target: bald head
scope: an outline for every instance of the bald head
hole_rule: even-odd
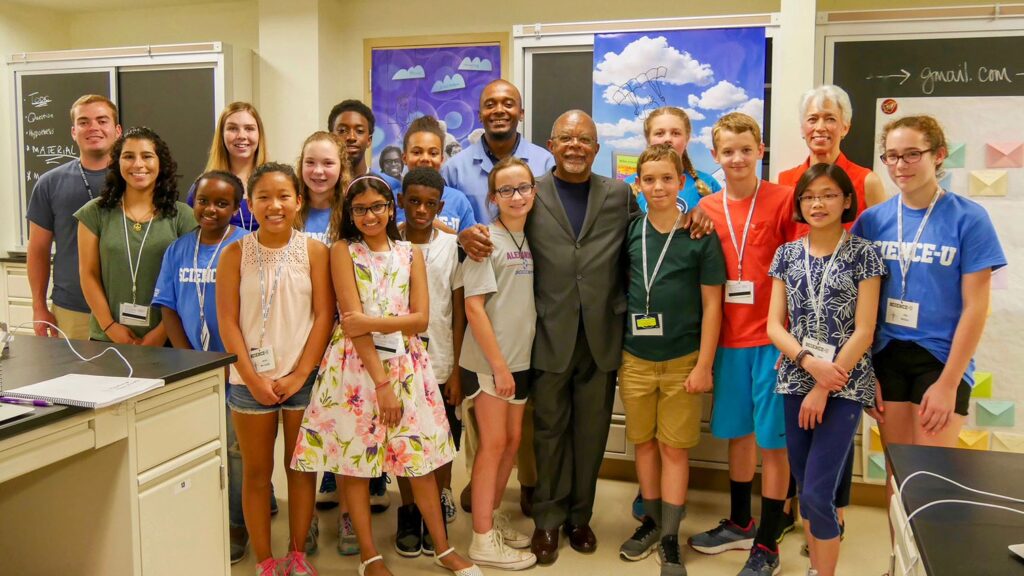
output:
[[[519,123],[523,118],[522,99],[519,90],[512,84],[505,80],[499,79],[487,84],[481,93],[480,99],[479,116],[488,142],[500,142],[514,139]]]
[[[555,159],[555,176],[567,182],[583,183],[590,178],[592,165],[599,149],[596,126],[590,115],[581,110],[570,110],[559,116],[554,123],[548,145]]]

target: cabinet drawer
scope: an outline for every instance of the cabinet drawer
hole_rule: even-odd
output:
[[[621,399],[620,394],[620,389],[616,385],[613,407],[613,414],[623,416],[625,415],[624,406]]]
[[[138,471],[142,472],[171,459],[192,449],[219,438],[220,419],[224,413],[219,394],[212,390],[205,390],[198,394],[187,396],[179,400],[141,414],[136,423]]]
[[[8,322],[11,329],[19,333],[29,334],[33,334],[33,325],[28,323],[32,321],[33,317],[32,307],[30,302],[20,303],[22,302],[10,302],[8,305]],[[24,325],[15,330],[15,328],[23,324]]]
[[[627,444],[624,424],[614,423],[610,425],[608,437],[606,444],[606,452],[624,455],[627,453]]]
[[[190,574],[216,575],[223,576],[227,568],[224,537],[226,520],[221,482],[221,461],[214,450],[206,459],[183,466],[166,477],[141,491],[139,498],[139,508],[142,572],[147,576],[180,574],[182,562],[188,562]]]
[[[7,293],[9,298],[24,298],[31,299],[31,291],[27,275],[27,268],[20,267],[12,269],[9,265],[6,270]]]

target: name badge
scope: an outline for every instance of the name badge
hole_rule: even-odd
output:
[[[274,370],[276,366],[272,345],[267,347],[250,349],[249,356],[254,369],[259,373],[268,372]]]
[[[377,333],[372,333],[372,337],[380,360],[387,360],[405,354],[405,347],[401,332],[393,332],[385,334]]]
[[[836,347],[821,341],[808,337],[804,337],[801,343],[803,348],[807,350],[814,357],[831,362],[835,359]]]
[[[119,323],[125,326],[145,327],[149,327],[149,321],[150,307],[125,302],[120,305],[120,312]]]
[[[663,318],[661,313],[651,315],[645,314],[631,314],[631,327],[633,336],[663,336],[663,326],[662,322]]]
[[[887,302],[885,319],[887,323],[914,329],[918,328],[918,320],[919,304],[915,302],[901,300],[889,298]]]
[[[751,281],[727,280],[725,287],[725,302],[729,303],[750,305],[754,305],[754,283]]]

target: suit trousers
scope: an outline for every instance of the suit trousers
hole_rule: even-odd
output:
[[[576,525],[589,524],[593,511],[598,473],[603,460],[612,413],[616,372],[603,372],[597,366],[580,323],[572,356],[567,371],[557,373],[535,370],[533,383],[534,437],[538,481],[534,497],[533,516],[537,529],[554,529],[565,523]]]

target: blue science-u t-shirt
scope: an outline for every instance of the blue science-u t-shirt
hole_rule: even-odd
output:
[[[683,186],[677,197],[677,204],[683,212],[688,212],[697,206],[702,197],[699,191],[695,180],[687,174],[683,174],[684,180]],[[698,179],[706,184],[710,189],[712,193],[720,191],[721,187],[720,183],[712,176],[702,171],[696,171]],[[637,202],[641,210],[646,213],[647,211],[647,201],[642,193],[637,193],[636,198]],[[634,174],[625,180],[626,183],[638,190],[636,182],[636,175]]]
[[[328,237],[328,230],[330,225],[331,209],[327,208],[320,209],[314,208],[310,208],[304,226],[304,232],[311,238],[318,240],[326,245],[329,244]]]
[[[903,209],[903,242],[908,247],[912,243],[927,209],[911,209],[901,205],[901,196],[894,197],[865,211],[855,223],[852,233],[871,241],[877,246],[888,271],[880,296],[878,325],[873,351],[880,352],[891,340],[914,341],[944,363],[948,361],[954,334],[963,309],[962,290],[962,276],[987,269],[996,270],[1006,265],[1007,261],[988,213],[977,202],[947,191],[937,201],[913,255],[907,276],[905,300],[919,304],[917,329],[913,329],[885,322],[888,299],[900,299],[902,273],[899,260],[899,245],[897,229],[897,210]],[[973,358],[963,378],[974,386],[974,363]]]
[[[165,252],[152,301],[152,306],[160,306],[174,310],[181,320],[184,330],[193,349],[201,350],[201,326],[197,285],[205,284],[204,312],[210,336],[209,350],[223,352],[224,346],[219,333],[216,309],[216,271],[220,255],[228,245],[247,234],[246,230],[235,226],[216,254],[216,260],[211,262],[218,245],[200,244],[197,265],[193,267],[193,258],[200,231],[184,235],[173,242]],[[206,272],[207,264],[211,270]]]

